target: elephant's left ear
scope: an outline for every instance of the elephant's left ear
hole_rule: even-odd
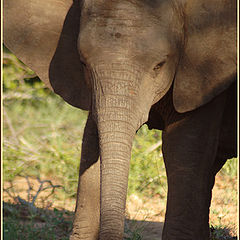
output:
[[[236,48],[237,44],[236,37],[236,0],[223,1],[215,0],[210,1],[204,0],[198,1],[188,1],[185,10],[185,44],[174,81],[173,98],[174,105],[177,111],[181,113],[193,110],[208,102],[224,90],[234,81],[236,73]]]
[[[4,44],[23,62],[34,71],[45,84],[56,93],[60,95],[63,99],[72,105],[88,111],[91,101],[91,95],[84,78],[84,68],[80,60],[77,45],[79,30],[81,10],[79,0],[4,0]]]

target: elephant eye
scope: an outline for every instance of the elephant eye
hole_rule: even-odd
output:
[[[156,65],[153,69],[154,71],[158,71],[166,62],[165,60],[161,62]]]

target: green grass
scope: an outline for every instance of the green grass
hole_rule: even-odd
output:
[[[18,204],[16,205],[4,203],[4,219],[3,228],[4,230],[3,235],[5,240],[30,240],[34,239],[49,240],[67,240],[72,226],[73,213],[66,211],[60,211],[56,209],[49,211],[50,210],[37,209],[36,212],[33,212],[26,206]]]
[[[76,195],[78,176],[78,171],[81,149],[81,141],[87,114],[88,113],[72,107],[45,88],[32,71],[27,68],[5,49],[4,49],[6,56],[4,59],[4,83],[3,88],[4,92],[3,155],[3,179],[5,184],[13,182],[20,176],[28,176],[51,180],[56,184],[63,186],[63,188],[59,188],[56,194],[52,195],[50,200],[45,201],[64,201],[67,199],[75,199]],[[150,131],[144,125],[138,132],[134,140],[130,170],[128,195],[137,194],[140,198],[149,199],[156,195],[165,202],[167,193],[167,181],[161,151],[161,131],[154,130]],[[22,219],[22,207],[8,206],[4,211],[4,239],[67,239],[72,224],[68,221],[60,210],[54,210],[51,212],[46,212],[36,215],[31,212],[27,212],[28,219]],[[227,162],[220,174],[234,180],[237,173],[237,161],[235,159]],[[141,229],[131,230],[127,229],[127,240],[141,240]],[[18,190],[13,187],[7,190],[12,195],[17,195]],[[58,237],[59,228],[63,223],[68,227],[62,232]],[[39,215],[42,223],[41,228],[35,223],[39,221]],[[222,238],[214,236],[213,240]],[[220,229],[225,229],[222,225]]]

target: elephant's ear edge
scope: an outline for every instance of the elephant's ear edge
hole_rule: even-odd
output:
[[[36,73],[46,86],[62,97],[65,101],[74,106],[88,111],[90,104],[90,93],[86,85],[84,78],[83,68],[79,59],[76,44],[74,42],[79,30],[79,23],[78,21],[80,12],[76,2],[69,0],[64,1],[48,0],[37,1],[31,0],[5,0],[3,3],[3,33],[4,43],[9,50],[13,52],[18,58]],[[66,59],[71,59],[71,63],[65,60],[66,55],[72,55],[62,47],[74,43],[71,47],[75,48],[73,52],[74,57],[70,56],[66,57]],[[76,28],[63,32],[67,20],[69,25],[73,23]],[[55,74],[58,67],[63,74]],[[59,41],[64,38],[64,43],[59,47]],[[77,71],[75,72],[69,72],[73,70],[71,67],[72,64]]]
[[[174,81],[173,96],[173,101],[175,109],[181,113],[193,110],[212,100],[217,95],[229,87],[231,83],[235,80],[236,74],[236,54],[237,50],[236,25],[236,5],[235,1],[229,1],[225,6],[219,6],[221,4],[215,0],[210,3],[204,0],[198,1],[190,1],[187,6],[185,12],[186,17],[185,28],[186,41],[184,51],[180,61]]]

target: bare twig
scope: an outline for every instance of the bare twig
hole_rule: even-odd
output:
[[[9,196],[10,197],[15,200],[13,201],[16,201],[16,198],[14,189],[12,181],[8,182],[10,183],[10,187],[6,188],[3,188],[3,191],[7,193]],[[10,190],[14,191],[13,192],[13,196],[12,194]]]
[[[152,152],[162,145],[162,141],[161,140],[159,141],[155,144],[154,144],[148,148],[145,152],[147,154],[151,153]]]
[[[45,200],[51,196],[55,192],[56,188],[63,188],[64,190],[64,187],[60,185],[55,185],[49,180],[42,180],[39,178],[37,178],[37,180],[40,184],[37,191],[34,190],[30,181],[30,177],[28,176],[21,176],[19,177],[24,177],[26,180],[28,185],[27,194],[27,201],[23,199],[19,196],[16,197],[15,194],[13,196],[10,190],[14,189],[12,182],[10,182],[10,187],[3,189],[14,201],[14,202],[18,202],[24,205],[29,207],[29,208],[32,212],[36,212],[36,210],[35,203],[40,193],[46,190],[51,189],[52,189],[50,193],[45,198]],[[44,187],[44,184],[48,184],[48,186]]]
[[[59,187],[64,188],[60,185],[53,185],[51,181],[49,180],[40,180],[38,177],[37,179],[40,184],[39,188],[34,197],[33,198],[32,203],[34,204],[37,198],[40,193],[40,192],[44,191],[48,189],[52,189],[51,193],[50,194],[46,196],[46,199],[53,194],[54,194],[56,188],[61,188]],[[44,183],[46,183],[50,184],[50,186],[44,187],[43,188]]]
[[[28,185],[28,191],[27,189],[28,197],[28,202],[30,202],[31,192],[33,189],[31,184],[29,180],[29,177],[27,176],[25,177]]]
[[[20,141],[23,145],[24,143],[24,147],[25,145],[27,149],[31,151],[30,152],[37,154],[38,154],[38,153],[28,141],[22,136],[20,137],[19,138]]]
[[[32,202],[29,202],[23,199],[19,196],[18,195],[17,199],[20,204],[27,206],[29,210],[33,213],[36,213],[37,212],[37,208],[35,206]]]

